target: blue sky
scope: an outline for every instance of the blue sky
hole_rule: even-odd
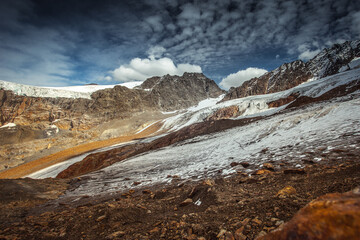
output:
[[[202,72],[218,83],[229,75],[242,70],[244,74],[240,75],[248,78],[257,75],[252,69],[272,70],[285,62],[289,62],[299,58],[307,61],[322,49],[336,43],[360,38],[360,4],[355,0],[292,1],[272,0],[262,1],[244,0],[240,1],[230,0],[208,1],[154,0],[121,1],[109,0],[70,0],[1,0],[0,5],[0,80],[40,86],[60,86],[79,85],[88,83],[109,84],[136,80],[141,81],[153,75],[172,74],[181,74],[185,71]]]

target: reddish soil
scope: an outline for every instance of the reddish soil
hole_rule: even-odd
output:
[[[140,189],[121,192],[111,196],[84,196],[79,199],[61,198],[57,200],[51,200],[44,204],[46,200],[37,198],[40,193],[49,191],[42,188],[44,181],[51,186],[67,186],[65,180],[45,180],[39,181],[27,179],[21,180],[2,180],[1,185],[6,186],[17,184],[21,181],[28,186],[20,189],[16,187],[2,188],[0,215],[0,239],[235,239],[252,239],[275,229],[285,221],[290,220],[298,210],[314,199],[326,193],[346,192],[360,185],[360,173],[359,153],[353,152],[345,162],[324,162],[320,164],[309,163],[304,172],[278,170],[278,171],[263,171],[267,173],[249,177],[239,173],[229,178],[210,179],[200,182],[184,182],[179,178],[175,177],[171,185],[163,186],[155,186],[150,189]],[[73,179],[69,184],[69,189],[76,187],[77,180]]]
[[[92,142],[73,147],[50,155],[30,162],[26,163],[14,168],[1,172],[0,173],[0,179],[13,179],[23,177],[32,173],[40,170],[73,157],[101,148],[113,145],[120,143],[127,142],[135,139],[140,138],[146,137],[154,133],[159,130],[161,126],[161,122],[157,122],[159,123],[154,124],[143,131],[139,133],[110,139],[101,141]]]

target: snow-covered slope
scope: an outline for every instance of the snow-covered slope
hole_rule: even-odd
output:
[[[251,116],[268,115],[280,110],[284,109],[287,105],[274,109],[269,109],[267,103],[273,101],[283,98],[285,98],[292,94],[297,93],[303,96],[307,96],[315,98],[320,96],[324,93],[334,88],[345,84],[360,78],[360,69],[355,69],[324,78],[304,83],[291,89],[280,92],[270,94],[250,96],[248,97],[231,100],[215,104],[216,99],[206,101],[213,103],[204,108],[198,107],[189,108],[187,111],[169,118],[164,121],[163,129],[170,129],[171,131],[178,130],[186,126],[202,121],[207,117],[213,114],[220,109],[231,106],[238,106],[240,111],[244,113],[239,118],[247,117]],[[199,105],[200,107],[203,103],[201,101]]]
[[[360,137],[360,113],[359,108],[360,104],[359,93],[353,94],[354,100],[345,99],[312,105],[295,111],[291,111],[249,124],[245,126],[233,128],[226,131],[198,137],[185,141],[120,162],[96,172],[86,175],[80,186],[72,192],[68,192],[66,196],[91,195],[113,192],[128,188],[134,188],[133,182],[141,182],[140,187],[161,183],[169,183],[172,179],[168,175],[176,175],[187,181],[210,177],[221,173],[225,175],[241,170],[245,172],[250,170],[230,166],[230,162],[249,162],[255,168],[259,168],[264,162],[273,161],[285,161],[289,164],[299,168],[303,167],[303,160],[310,159],[314,161],[321,161],[323,153],[328,153],[334,148],[350,149],[359,147],[357,143]]]
[[[87,175],[76,190],[67,192],[67,196],[90,195],[113,192],[128,188],[134,188],[133,182],[142,182],[137,187],[170,182],[168,175],[177,175],[186,181],[212,177],[220,172],[225,175],[234,173],[239,170],[250,173],[261,166],[264,162],[273,161],[285,161],[290,166],[298,168],[304,167],[303,160],[322,161],[324,154],[330,154],[333,148],[349,149],[360,148],[357,143],[360,139],[360,90],[342,97],[334,98],[330,101],[320,102],[292,110],[280,111],[285,105],[278,108],[268,109],[267,102],[288,96],[292,93],[298,93],[304,96],[317,97],[328,91],[337,87],[360,79],[360,68],[329,77],[306,83],[289,90],[272,94],[249,97],[216,104],[217,99],[209,99],[202,102],[196,107],[189,108],[186,112],[167,119],[166,124],[173,129],[178,129],[191,123],[198,122],[219,108],[236,104],[244,108],[244,115],[237,117],[264,115],[268,117],[249,124],[224,131],[200,136],[174,144],[164,148],[142,154],[117,163],[101,170]],[[252,167],[245,169],[240,166],[232,167],[230,163],[244,161],[250,163]],[[55,176],[54,173],[49,174],[42,172],[44,176]],[[338,155],[334,155],[332,161],[337,159]]]
[[[80,86],[58,87],[39,87],[20,84],[10,82],[2,81],[0,79],[0,88],[13,91],[15,94],[19,95],[35,97],[50,97],[57,98],[55,97],[74,98],[82,98],[91,99],[91,94],[96,91],[109,88],[112,88],[117,85],[88,85]],[[129,88],[133,88],[137,86],[141,85],[142,82],[129,82],[125,83],[117,84]]]

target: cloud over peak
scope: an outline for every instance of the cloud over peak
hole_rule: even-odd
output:
[[[268,71],[267,70],[259,68],[255,68],[251,67],[244,70],[241,70],[236,73],[229,74],[227,77],[223,78],[219,85],[224,89],[227,90],[232,87],[236,87],[240,86],[246,81],[252,79],[250,78],[258,77],[266,73]]]
[[[122,65],[118,68],[111,72],[114,80],[122,82],[139,81],[143,81],[150,77],[155,76],[162,76],[167,74],[174,75],[181,75],[185,72],[203,72],[200,66],[187,63],[175,64],[172,59],[166,57],[162,57],[163,53],[166,51],[164,47],[156,46],[151,48],[147,52],[150,57],[142,59],[140,58],[135,58],[131,60],[129,64]]]

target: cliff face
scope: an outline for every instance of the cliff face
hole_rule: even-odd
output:
[[[160,77],[151,78],[145,81],[140,87],[150,93],[144,98],[147,102],[152,104],[156,108],[170,111],[189,107],[194,105],[203,99],[217,97],[223,93],[223,92],[214,81],[208,78],[201,73],[184,73],[184,76],[174,76],[166,75],[160,78]]]
[[[278,92],[292,88],[312,78],[320,78],[332,75],[339,72],[343,68],[347,66],[351,60],[360,56],[360,40],[355,41],[348,41],[342,44],[336,44],[329,49],[325,49],[306,63],[300,60],[284,64],[274,70],[263,75],[245,82],[240,86],[236,88],[231,88],[222,101],[254,95],[264,94]]]
[[[134,89],[130,89],[122,86],[115,86],[114,88],[97,91],[92,94],[90,99],[79,98],[75,99],[63,98],[49,98],[20,96],[11,91],[0,89],[0,120],[1,126],[11,122],[21,126],[28,126],[32,129],[37,130],[44,130],[52,126],[52,128],[56,127],[61,130],[87,130],[102,123],[115,119],[124,119],[130,117],[135,114],[149,110],[152,111],[159,111],[176,110],[195,105],[200,101],[210,97],[216,97],[224,92],[217,86],[215,82],[207,78],[203,74],[193,73],[186,73],[182,76],[172,76],[168,75],[161,77],[154,77],[145,81],[142,86]]]

